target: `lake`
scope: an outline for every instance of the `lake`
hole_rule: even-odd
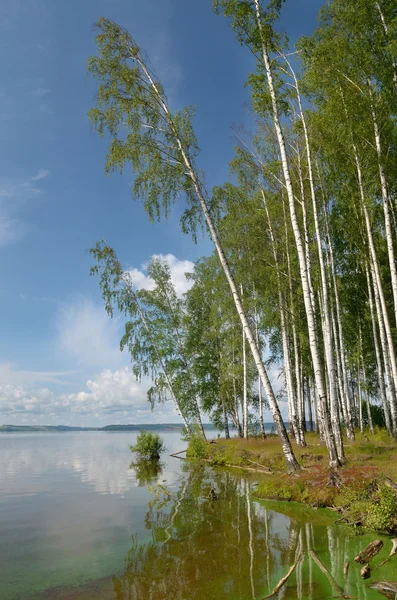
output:
[[[159,469],[130,468],[132,457],[128,445],[135,443],[136,433],[122,432],[0,434],[0,600],[252,600],[261,598],[273,589],[302,551],[312,547],[348,595],[365,600],[380,599],[380,594],[368,588],[368,581],[360,579],[360,566],[353,562],[354,556],[371,541],[381,537],[386,545],[373,562],[374,566],[388,555],[391,545],[387,538],[373,534],[357,535],[354,529],[334,523],[335,514],[284,503],[256,502],[251,497],[256,477],[187,463],[168,455],[185,447],[179,431],[162,433],[168,450]],[[294,574],[275,597],[281,599],[318,600],[338,595],[306,552]],[[397,580],[397,555],[373,574],[373,579]],[[208,494],[211,487],[215,488],[219,500],[211,501]],[[343,571],[345,561],[351,561],[346,583]]]

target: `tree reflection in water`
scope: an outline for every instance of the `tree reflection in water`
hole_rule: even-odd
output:
[[[149,485],[153,483],[159,479],[163,471],[164,464],[159,460],[152,460],[142,459],[131,463],[129,469],[135,471],[135,476],[139,486],[141,487]]]
[[[179,488],[171,491],[160,485],[152,489],[155,497],[149,503],[144,524],[151,534],[151,542],[142,545],[135,536],[121,576],[113,577],[114,600],[243,600],[262,598],[271,592],[300,554],[305,553],[293,575],[275,596],[279,600],[317,600],[335,595],[335,591],[307,551],[314,550],[337,582],[344,588],[347,595],[367,600],[379,598],[378,593],[366,587],[352,558],[374,538],[374,534],[357,535],[349,528],[333,524],[333,516],[322,511],[316,511],[291,503],[259,503],[251,500],[252,486],[250,477],[240,477],[227,472],[198,465],[187,464]],[[153,482],[160,477],[162,471],[150,472],[137,470],[137,478],[144,483]],[[346,559],[352,563],[347,581],[342,570]],[[392,576],[393,564],[385,564],[383,576]],[[219,500],[211,500],[210,491],[213,486]]]
[[[160,510],[153,501],[146,516],[146,527],[151,531],[152,542],[141,545],[135,537],[126,559],[124,573],[119,577],[113,577],[116,600],[183,600],[254,597],[254,589],[263,591],[267,586],[267,579],[276,570],[280,554],[270,551],[268,544],[268,531],[272,513],[264,515],[262,510],[256,510],[249,496],[250,481],[234,477],[226,472],[214,471],[199,466],[188,469],[178,492],[170,496],[170,502]],[[209,491],[213,485],[219,498],[215,502],[209,498]],[[280,536],[279,545],[284,551],[284,543]]]

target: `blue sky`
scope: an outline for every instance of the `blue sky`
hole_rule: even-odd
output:
[[[137,269],[137,277],[145,280],[144,265],[152,255],[168,255],[176,283],[182,292],[184,285],[183,273],[198,257],[211,251],[210,241],[202,240],[196,245],[179,230],[180,207],[175,207],[168,221],[150,225],[142,206],[131,198],[132,174],[104,176],[103,167],[107,142],[99,139],[88,122],[87,112],[95,100],[95,82],[86,76],[86,59],[96,52],[93,24],[102,15],[127,27],[150,56],[152,65],[165,86],[173,108],[191,104],[196,106],[195,128],[201,150],[199,165],[205,171],[209,187],[222,183],[228,178],[228,161],[233,157],[232,126],[247,123],[249,98],[244,83],[253,65],[249,52],[239,46],[225,18],[214,16],[210,0],[68,0],[0,0],[0,81],[0,334],[0,423],[100,425],[117,422],[177,421],[171,405],[167,404],[154,414],[147,410],[144,385],[136,384],[130,371],[128,357],[119,353],[118,342],[122,322],[108,320],[102,305],[97,280],[89,276],[91,260],[87,250],[103,237],[114,247],[125,266]],[[320,0],[290,0],[285,4],[281,25],[292,41],[302,34],[310,34],[315,27]]]

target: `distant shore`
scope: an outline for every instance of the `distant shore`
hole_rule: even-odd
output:
[[[166,431],[169,430],[182,429],[183,425],[178,423],[169,423],[167,424],[142,424],[110,425],[103,427],[88,427],[66,426],[61,425],[57,426],[48,426],[42,425],[32,426],[4,425],[0,426],[0,433],[37,432],[55,432],[92,431],[112,432],[113,431],[139,431],[143,429],[148,430]],[[205,424],[205,427],[209,429],[214,429],[214,426]]]

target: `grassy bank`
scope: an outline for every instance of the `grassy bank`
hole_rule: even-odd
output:
[[[397,443],[388,439],[386,431],[379,431],[372,436],[358,434],[355,443],[345,443],[347,464],[336,472],[328,469],[328,458],[326,448],[321,445],[317,434],[307,434],[307,444],[305,448],[293,447],[302,469],[298,474],[291,475],[287,474],[278,436],[268,436],[265,440],[254,438],[246,440],[235,438],[229,440],[221,439],[208,443],[196,438],[191,442],[187,456],[206,460],[213,466],[233,466],[257,471],[260,482],[255,493],[258,498],[299,502],[315,508],[324,507],[332,508],[337,514],[335,519],[359,527],[366,527],[380,532],[397,534],[397,492],[392,486],[397,480]]]

